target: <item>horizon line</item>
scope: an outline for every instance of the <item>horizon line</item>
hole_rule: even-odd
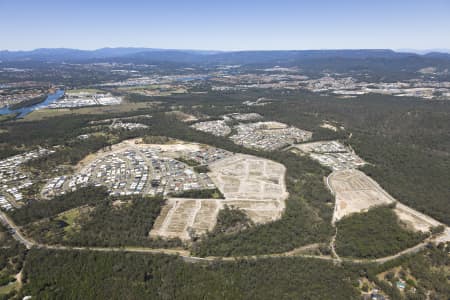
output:
[[[106,49],[146,49],[150,50],[173,51],[183,51],[206,52],[249,52],[256,51],[261,52],[268,51],[339,51],[378,50],[387,50],[395,52],[406,52],[426,54],[427,53],[434,52],[449,53],[450,49],[444,48],[313,48],[291,49],[234,49],[230,50],[212,49],[203,49],[181,48],[165,48],[151,47],[129,46],[117,46],[115,47],[109,46],[97,48],[82,48],[60,47],[42,47],[26,49],[0,49],[0,52],[30,52],[40,50],[67,50],[90,51],[96,51]]]

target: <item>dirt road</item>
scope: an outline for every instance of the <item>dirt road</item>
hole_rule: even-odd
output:
[[[305,254],[301,253],[302,251],[317,247],[317,244],[308,245],[283,253],[276,253],[263,255],[228,257],[211,256],[209,257],[200,257],[192,256],[188,250],[182,249],[162,249],[131,247],[71,247],[65,246],[40,244],[26,237],[20,232],[20,228],[9,218],[2,212],[0,212],[0,220],[8,229],[12,230],[13,237],[27,248],[30,249],[33,247],[40,249],[47,249],[63,251],[87,251],[110,252],[126,252],[150,254],[158,254],[173,255],[181,257],[185,261],[190,263],[209,262],[213,262],[218,260],[227,261],[231,261],[243,259],[261,259],[291,257],[299,257],[332,261],[336,263],[347,262],[359,264],[366,263],[384,263],[405,255],[416,253],[425,248],[429,242],[442,242],[442,238],[447,241],[450,236],[450,231],[446,231],[436,238],[426,240],[420,244],[391,256],[375,259],[362,259],[346,258]]]

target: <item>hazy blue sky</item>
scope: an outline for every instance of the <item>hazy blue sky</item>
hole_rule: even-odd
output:
[[[273,1],[233,0],[186,0],[182,1],[90,0],[0,0],[0,49],[29,49],[45,47],[61,47],[87,49],[106,47],[138,47],[233,50],[250,49],[314,49],[347,48],[413,48],[417,49],[450,48],[450,0],[317,0],[303,1],[277,0]]]

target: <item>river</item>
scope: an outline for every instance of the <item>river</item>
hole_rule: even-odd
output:
[[[19,115],[15,118],[22,118],[26,116],[28,114],[35,110],[47,107],[50,104],[56,101],[61,98],[64,94],[64,90],[60,89],[54,93],[48,94],[47,98],[44,101],[34,105],[13,110],[9,109],[8,107],[4,107],[0,109],[0,115],[13,114],[19,113],[17,114]]]

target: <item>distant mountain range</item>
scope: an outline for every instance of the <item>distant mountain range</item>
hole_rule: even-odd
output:
[[[178,57],[191,56],[193,57],[205,55],[211,55],[221,53],[218,51],[186,50],[180,50],[145,48],[103,48],[95,50],[85,50],[62,48],[42,48],[29,51],[10,51],[6,50],[0,51],[0,60],[5,61],[33,60],[42,61],[72,61],[93,60],[97,60],[115,58],[124,58],[128,57],[133,58],[133,56],[140,57],[147,57],[151,59],[153,57],[158,60],[166,58],[169,60],[177,60]]]
[[[395,51],[400,52],[404,52],[420,54],[437,53],[445,53],[450,54],[450,49],[441,48],[431,49],[421,49],[423,50],[415,49],[410,49],[407,48],[403,49],[398,49]]]
[[[407,52],[398,52],[386,49],[350,50],[303,50],[281,51],[206,51],[145,48],[104,48],[96,50],[83,50],[59,48],[53,49],[42,48],[30,51],[0,51],[0,61],[5,63],[30,61],[37,62],[66,62],[75,63],[98,62],[109,62],[149,64],[174,63],[189,65],[189,64],[216,65],[220,64],[271,66],[277,65],[282,66],[298,66],[312,71],[327,70],[338,72],[370,70],[381,74],[388,72],[413,72],[426,67],[433,67],[438,70],[450,70],[450,53],[438,52],[431,52],[423,54]]]
[[[63,48],[42,48],[29,51],[10,51],[6,50],[0,51],[0,60],[5,61],[30,60],[47,61],[70,61],[91,60],[114,59],[143,59],[159,61],[168,60],[166,61],[185,62],[189,61],[198,62],[204,61],[258,63],[278,60],[283,61],[338,58],[365,59],[381,58],[386,59],[400,58],[417,56],[428,57],[450,57],[450,50],[444,51],[440,51],[410,50],[398,52],[392,50],[384,49],[350,50],[279,50],[257,51],[215,51],[193,50],[160,49],[156,48],[103,48],[95,50],[83,50]]]

